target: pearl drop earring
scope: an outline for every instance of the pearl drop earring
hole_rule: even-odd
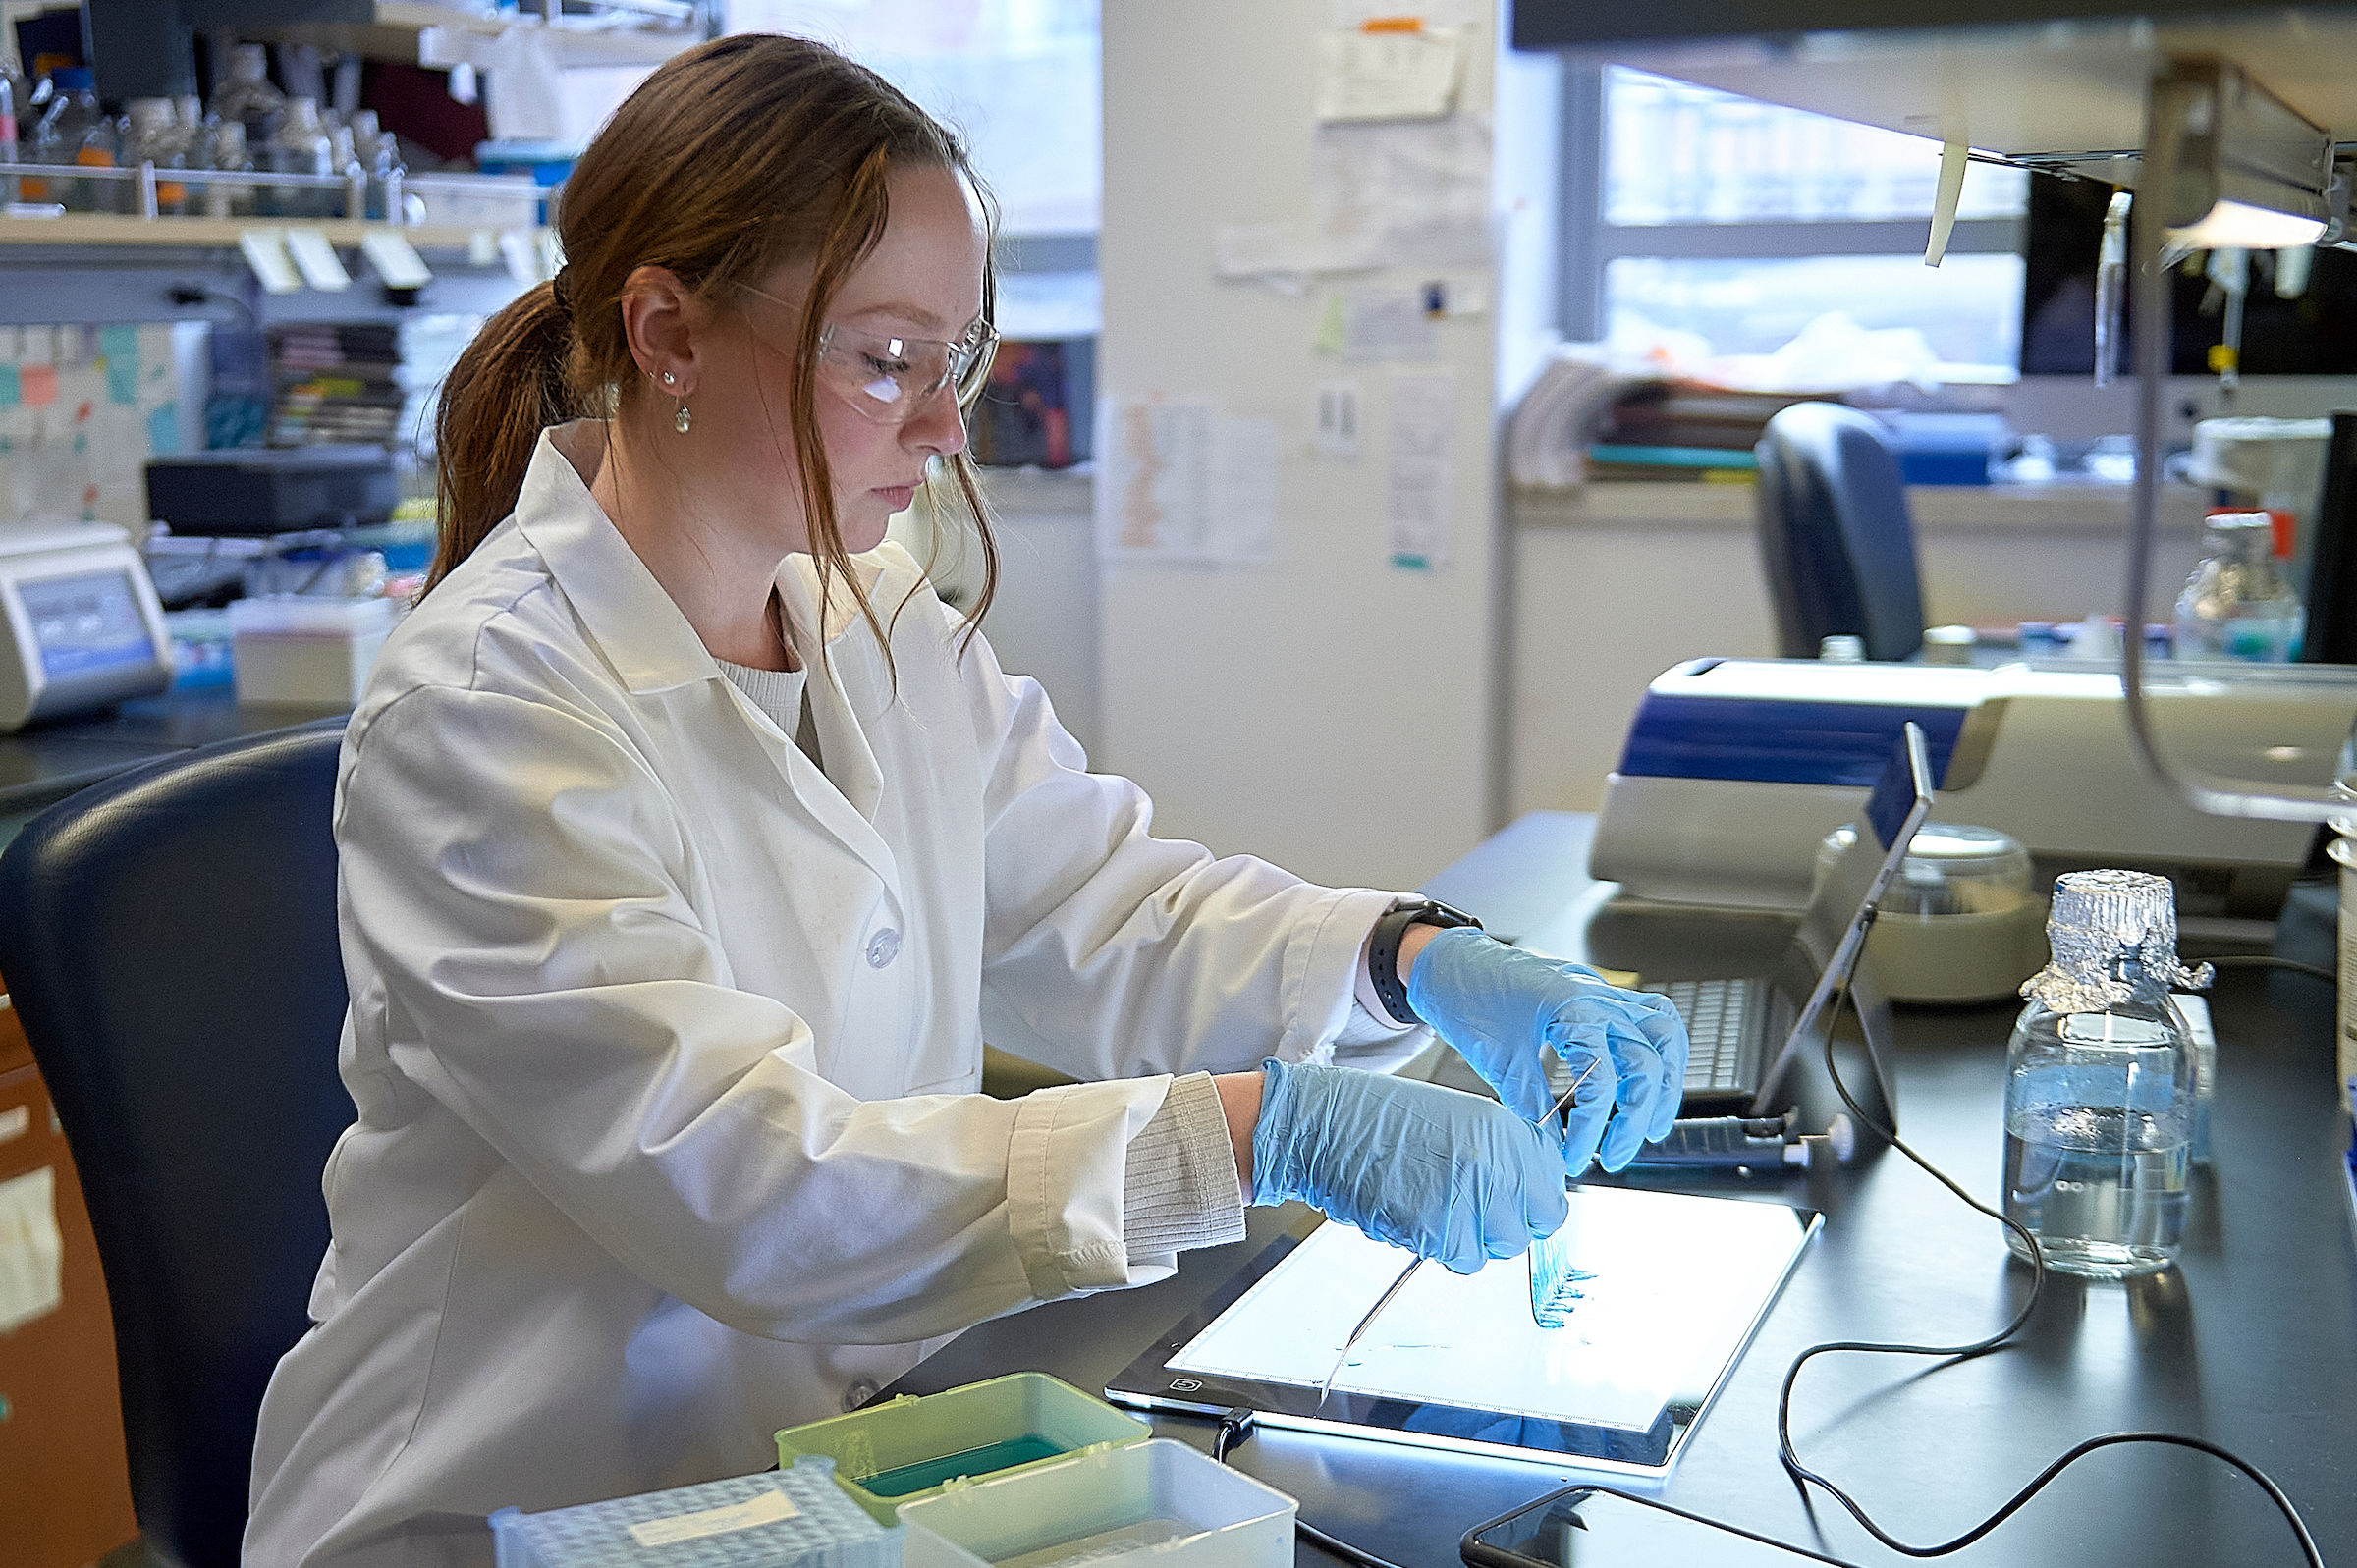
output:
[[[685,435],[690,431],[690,412],[687,405],[683,400],[678,406],[674,422],[676,432]]]

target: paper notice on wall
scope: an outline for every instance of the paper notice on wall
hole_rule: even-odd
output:
[[[1100,478],[1097,487],[1099,556],[1107,562],[1225,565],[1270,560],[1274,548],[1278,443],[1273,420],[1230,417],[1210,403],[1109,399],[1099,448]]]
[[[1314,134],[1311,207],[1305,247],[1322,271],[1390,265],[1466,266],[1486,264],[1491,254],[1491,129],[1485,117],[1460,114],[1437,120],[1323,124]]]
[[[1438,338],[1435,319],[1427,310],[1419,293],[1405,290],[1349,291],[1343,297],[1342,351],[1344,360],[1356,363],[1383,361],[1428,361],[1438,357]]]
[[[1387,511],[1391,558],[1394,565],[1408,569],[1437,569],[1448,565],[1451,555],[1457,392],[1455,378],[1448,372],[1414,372],[1396,375],[1390,389]]]
[[[1452,111],[1462,76],[1464,56],[1463,36],[1455,29],[1420,27],[1412,31],[1329,31],[1320,36],[1315,111],[1319,121],[1334,122],[1440,117]]]
[[[1492,251],[1490,125],[1483,116],[1456,115],[1435,120],[1322,123],[1314,134],[1310,212],[1300,221],[1220,225],[1213,232],[1215,276],[1228,280],[1258,279],[1293,293],[1312,275],[1369,270],[1392,265],[1443,268],[1487,267]]]
[[[56,1220],[54,1170],[44,1167],[0,1183],[0,1332],[6,1332],[55,1310],[62,1301],[63,1240]]]

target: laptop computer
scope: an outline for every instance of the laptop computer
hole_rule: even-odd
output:
[[[1790,1067],[1806,1053],[1822,1048],[1841,989],[1850,988],[1864,1030],[1874,1083],[1861,1086],[1884,1103],[1873,1109],[1895,1118],[1885,1058],[1890,1034],[1889,1003],[1864,960],[1864,941],[1881,900],[1934,801],[1924,732],[1912,723],[1905,725],[1868,800],[1850,847],[1820,882],[1792,938],[1774,966],[1764,973],[1643,986],[1670,997],[1688,1025],[1691,1050],[1680,1113],[1684,1117],[1722,1116],[1774,1117],[1789,1103]],[[1570,1084],[1571,1068],[1559,1060],[1549,1062],[1549,1081],[1559,1094]]]

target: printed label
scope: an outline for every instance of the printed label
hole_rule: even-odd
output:
[[[740,1502],[707,1510],[630,1525],[629,1532],[641,1547],[651,1548],[692,1540],[736,1532],[799,1516],[799,1512],[782,1492],[771,1489]]]

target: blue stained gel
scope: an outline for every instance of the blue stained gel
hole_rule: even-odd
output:
[[[1530,1301],[1534,1322],[1542,1328],[1563,1327],[1584,1293],[1575,1287],[1597,1278],[1595,1273],[1572,1267],[1568,1259],[1571,1251],[1570,1225],[1561,1233],[1535,1241],[1530,1250]]]
[[[877,1496],[899,1498],[959,1477],[977,1477],[1063,1454],[1067,1449],[1035,1434],[1027,1434],[886,1471],[873,1476],[853,1479],[861,1488]]]

